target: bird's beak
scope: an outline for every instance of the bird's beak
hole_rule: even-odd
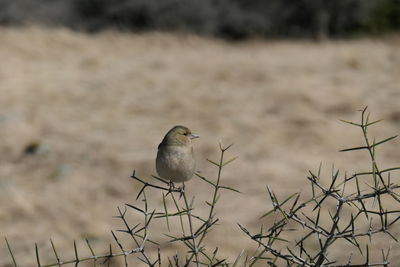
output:
[[[190,134],[190,139],[195,139],[201,137],[199,135],[195,134]]]

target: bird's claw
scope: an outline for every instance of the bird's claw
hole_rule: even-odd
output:
[[[180,193],[180,197],[178,198],[181,198],[185,190],[185,184],[183,183],[182,187],[176,187],[174,183],[175,182],[169,181],[169,186],[168,191],[166,195],[166,196],[171,193],[174,192],[178,192]]]
[[[182,185],[183,186],[179,188],[180,190],[180,195],[179,199],[181,199],[185,191],[185,185],[183,181]]]

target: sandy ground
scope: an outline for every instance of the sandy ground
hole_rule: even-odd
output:
[[[359,120],[359,108],[368,105],[373,117],[386,119],[371,134],[378,139],[400,133],[400,37],[315,43],[304,41],[255,41],[233,44],[190,36],[178,36],[156,33],[141,35],[110,33],[87,35],[64,30],[30,29],[2,29],[0,35],[0,234],[9,238],[18,261],[22,266],[35,266],[34,242],[38,243],[45,260],[52,257],[48,241],[51,237],[65,259],[73,255],[73,240],[77,240],[83,254],[88,253],[83,240],[89,238],[98,252],[106,250],[111,237],[110,230],[119,228],[120,222],[112,216],[117,214],[116,206],[134,202],[140,186],[128,178],[134,168],[141,178],[155,173],[154,162],[157,146],[166,131],[175,124],[184,124],[202,136],[195,143],[198,168],[204,175],[215,177],[216,171],[204,158],[218,159],[218,142],[235,143],[226,157],[239,156],[237,160],[222,171],[224,184],[239,189],[243,194],[227,192],[222,194],[217,212],[221,222],[207,241],[210,249],[219,246],[221,255],[232,261],[242,248],[254,248],[237,226],[237,221],[255,232],[265,221],[258,218],[272,206],[266,195],[267,183],[282,198],[300,190],[306,196],[311,193],[306,178],[308,169],[316,170],[322,161],[324,175],[329,175],[332,165],[350,173],[370,168],[365,154],[359,153],[339,154],[338,149],[362,144],[360,131],[342,123],[338,119]],[[187,184],[189,195],[195,195],[199,213],[207,209],[202,201],[211,197],[210,188],[198,178]],[[384,168],[400,164],[400,141],[382,147],[378,160]],[[400,263],[400,247],[386,236],[376,238],[371,246],[376,249],[392,246],[392,263]],[[0,247],[0,266],[11,266],[4,242]],[[150,190],[148,194],[156,208],[161,208],[161,194]],[[23,154],[27,146],[39,144],[38,152],[32,156]],[[156,223],[154,232],[166,231],[164,221]],[[349,255],[349,251],[337,249],[333,255]],[[164,245],[166,253],[172,254],[176,247]],[[396,227],[393,232],[398,238],[400,229]],[[391,180],[399,181],[395,172]]]

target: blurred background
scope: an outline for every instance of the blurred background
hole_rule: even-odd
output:
[[[194,142],[199,171],[214,178],[217,170],[204,159],[219,157],[218,142],[235,143],[228,155],[240,157],[222,173],[224,183],[240,190],[242,194],[226,192],[222,195],[217,213],[221,223],[207,241],[210,248],[217,247],[232,262],[243,247],[250,253],[254,246],[237,227],[237,221],[254,231],[269,222],[258,218],[272,207],[266,193],[267,183],[282,199],[300,190],[305,197],[311,194],[306,177],[309,169],[316,170],[321,162],[326,184],[333,165],[344,173],[369,170],[368,156],[360,152],[340,154],[339,149],[363,144],[358,130],[342,123],[339,119],[359,121],[359,109],[368,105],[374,119],[386,119],[370,133],[378,140],[400,133],[400,0],[342,0],[332,1],[310,0],[295,1],[289,0],[252,1],[234,0],[123,0],[116,1],[94,0],[0,0],[0,234],[8,237],[18,262],[24,266],[35,266],[34,243],[38,244],[46,261],[54,261],[48,239],[52,239],[65,259],[73,257],[73,240],[77,240],[82,252],[89,254],[83,240],[89,239],[98,253],[108,250],[108,242],[112,241],[110,230],[120,228],[120,222],[113,217],[124,203],[134,203],[140,185],[129,178],[134,168],[138,176],[145,178],[155,173],[154,161],[158,145],[165,133],[174,125],[183,124],[202,137]],[[378,162],[383,168],[400,165],[400,142],[396,140],[378,150]],[[199,210],[205,209],[204,200],[211,197],[210,188],[196,177],[186,185],[190,195],[195,195]],[[392,262],[400,263],[400,246],[383,234],[371,243],[372,255],[379,255],[382,247],[392,247]],[[0,246],[0,266],[12,266],[4,241]],[[171,256],[178,247],[163,242],[164,253]],[[152,197],[154,207],[162,208],[161,197],[157,191]],[[155,233],[167,232],[164,223],[156,224]],[[332,253],[347,258],[341,249]],[[400,229],[392,229],[392,233],[398,237]],[[399,180],[394,173],[391,180]],[[114,267],[123,263],[117,260]]]
[[[190,0],[119,0],[115,1],[95,0],[20,0],[14,1],[0,0],[0,23],[4,25],[24,25],[32,23],[40,23],[46,25],[67,27],[72,29],[93,32],[97,32],[107,29],[138,32],[143,32],[151,30],[188,32],[208,36],[220,37],[231,40],[239,40],[257,36],[262,37],[304,37],[311,38],[346,37],[395,31],[400,28],[400,5],[398,0],[340,0],[328,3],[321,0],[275,0],[269,1],[257,0],[249,2],[242,0],[206,0],[202,1]]]

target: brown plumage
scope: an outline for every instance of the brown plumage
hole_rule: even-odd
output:
[[[198,135],[194,134],[186,126],[176,126],[169,130],[158,147],[158,151],[156,161],[156,169],[160,177],[166,180],[169,180],[173,182],[183,182],[191,179],[195,171],[196,165],[193,152],[192,139],[200,137]]]

